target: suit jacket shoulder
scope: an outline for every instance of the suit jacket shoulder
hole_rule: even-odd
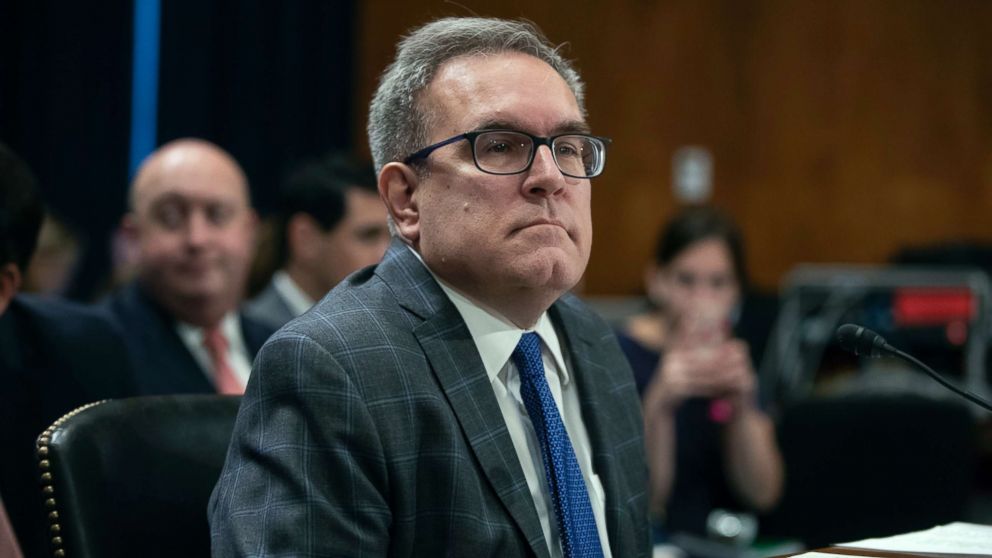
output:
[[[193,356],[184,345],[175,329],[175,321],[150,298],[135,281],[114,292],[101,306],[124,333],[124,338],[132,364],[136,384],[140,395],[157,395],[187,393],[214,393],[215,389]]]
[[[121,332],[105,315],[93,308],[62,300],[19,295],[10,309],[20,330],[22,364],[26,366],[45,369],[82,388],[72,399],[98,396],[102,398],[125,397],[134,394],[125,344]],[[57,384],[49,387],[54,391],[64,387]]]
[[[123,340],[105,316],[89,308],[62,301],[18,295],[0,318],[0,444],[4,457],[0,462],[0,491],[26,556],[41,555],[48,552],[47,538],[38,494],[35,438],[61,416],[84,404],[102,399],[127,397],[135,394]]]
[[[111,295],[103,304],[102,308],[122,330],[134,371],[135,383],[141,395],[152,395],[190,393],[215,393],[215,388],[179,336],[175,328],[175,320],[153,301],[135,281]],[[242,332],[250,359],[254,357],[275,328],[243,314],[240,317]]]
[[[135,281],[111,295],[103,304],[102,308],[124,333],[124,338],[132,364],[137,389],[141,395],[154,395],[192,393],[215,393],[215,388],[179,336],[175,328],[175,320],[153,301]],[[246,316],[240,315],[241,327],[249,357],[253,358],[275,328]]]

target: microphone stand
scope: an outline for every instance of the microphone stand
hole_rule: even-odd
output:
[[[988,411],[992,411],[992,405],[981,397],[969,391],[957,387],[943,377],[923,362],[909,354],[890,345],[886,344],[884,348],[893,355],[917,367],[925,372],[935,380],[946,388]]]

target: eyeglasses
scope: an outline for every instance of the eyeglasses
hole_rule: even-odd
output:
[[[475,165],[482,172],[497,175],[509,175],[523,173],[530,169],[539,146],[547,144],[559,169],[565,176],[583,179],[592,178],[601,174],[605,166],[606,146],[611,140],[607,138],[578,133],[561,134],[548,137],[541,137],[518,131],[508,130],[481,130],[460,134],[426,147],[410,155],[404,161],[405,165],[426,158],[437,149],[462,140],[469,140]]]

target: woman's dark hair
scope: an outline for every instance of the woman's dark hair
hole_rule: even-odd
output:
[[[704,240],[715,239],[722,241],[727,247],[731,255],[732,263],[738,283],[743,290],[747,285],[748,280],[742,236],[740,230],[732,219],[714,208],[707,206],[698,206],[685,209],[676,214],[661,231],[655,251],[655,261],[660,266],[667,266],[680,254],[692,245]]]

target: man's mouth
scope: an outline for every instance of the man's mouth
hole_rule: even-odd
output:
[[[554,226],[567,230],[563,223],[555,219],[549,218],[541,218],[536,220],[528,222],[517,230],[520,230],[531,227],[542,226]]]

